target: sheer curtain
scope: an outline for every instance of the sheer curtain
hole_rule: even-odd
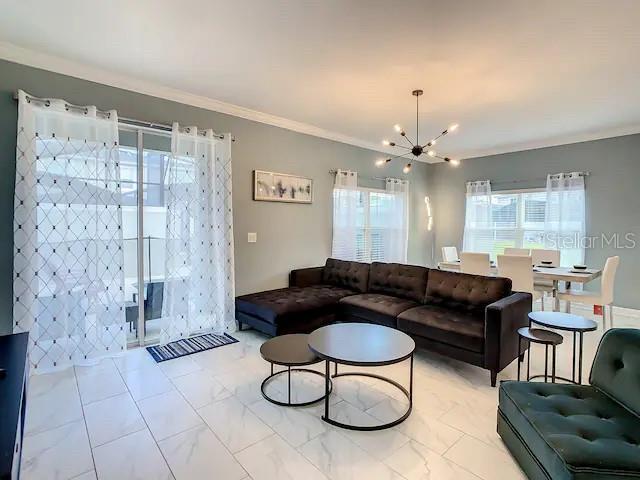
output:
[[[363,241],[364,229],[362,214],[357,211],[360,200],[360,193],[357,189],[358,185],[357,172],[345,170],[337,170],[335,177],[333,193],[333,224],[332,257],[336,259],[366,261],[362,258],[363,249],[359,247],[358,237]]]
[[[584,263],[585,255],[583,241],[585,234],[585,188],[583,175],[578,172],[553,174],[547,176],[546,191],[545,224],[545,231],[544,240],[546,248],[559,249],[561,253],[561,266],[570,266]]]
[[[123,351],[126,347],[125,323],[121,189],[118,161],[118,121],[116,111],[101,113],[94,106],[74,107],[59,99],[36,100],[21,90],[19,96],[14,217],[14,282],[13,329],[15,333],[29,331],[29,358],[33,371],[44,371]]]
[[[165,343],[200,333],[221,333],[235,330],[232,203],[230,134],[224,135],[224,139],[217,138],[211,129],[200,133],[196,127],[188,127],[182,130],[176,122],[172,132],[171,154],[165,179],[166,225],[165,288],[163,299],[161,342]]]
[[[492,253],[494,248],[494,240],[492,220],[491,191],[490,180],[482,180],[484,181],[467,182],[466,187],[466,203],[465,220],[463,240],[463,251],[482,252]]]
[[[376,208],[371,207],[371,219],[372,227],[380,223],[384,233],[384,261],[388,262],[407,263],[408,233],[409,181],[392,178],[387,178],[385,182],[385,188],[388,195],[384,202],[380,202]]]

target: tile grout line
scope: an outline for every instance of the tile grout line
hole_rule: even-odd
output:
[[[80,401],[80,405],[82,413],[82,419],[87,437],[87,440],[93,466],[93,470],[97,478],[98,477],[93,450],[88,430],[84,408],[82,401],[82,395],[81,395],[75,366],[72,366],[75,384],[78,391],[78,396]],[[88,473],[88,471],[81,474]]]
[[[176,477],[167,460],[159,446],[148,424],[146,419],[142,413],[136,401],[133,397],[133,395],[129,388],[129,386],[122,375],[122,371],[121,373],[117,368],[119,375],[120,375],[135,406],[146,427],[146,429],[150,433],[151,437],[154,442],[157,449],[160,453],[165,462],[169,471],[174,479],[175,480]],[[144,430],[140,430],[136,432],[121,436],[120,439],[132,434],[137,433]],[[158,368],[158,369],[163,376],[165,373]],[[146,398],[152,398],[152,396]],[[172,385],[173,386],[172,382],[170,382]]]

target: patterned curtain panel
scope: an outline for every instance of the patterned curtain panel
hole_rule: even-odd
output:
[[[121,192],[118,161],[118,121],[116,112],[100,113],[92,106],[74,108],[62,100],[35,100],[20,90],[17,144],[14,225],[14,332],[30,332],[30,362],[35,372],[78,363],[104,355],[122,352],[126,347],[123,289],[124,285]]]
[[[235,330],[235,309],[233,244],[230,134],[221,139],[210,130],[200,131],[195,127],[181,128],[174,123],[172,135],[172,154],[166,174],[166,224],[165,291],[163,302],[161,344],[196,334],[212,332],[217,333]]]

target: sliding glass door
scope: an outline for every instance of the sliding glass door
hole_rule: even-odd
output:
[[[140,129],[127,129],[120,130],[120,167],[123,197],[124,197],[122,210],[124,247],[125,304],[128,335],[128,344],[132,346],[143,345],[157,342],[160,334],[165,273],[165,236],[166,224],[165,181],[170,149],[170,136],[145,132]]]

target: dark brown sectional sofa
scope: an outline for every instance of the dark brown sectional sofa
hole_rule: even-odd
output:
[[[491,371],[491,384],[495,387],[496,375],[519,355],[517,329],[528,324],[528,314],[532,308],[531,294],[511,291],[511,281],[505,278],[470,275],[410,265],[378,263],[369,264],[328,259],[325,266],[295,270],[290,273],[290,287],[236,297],[236,318],[240,327],[247,325],[272,336],[290,333],[308,333],[320,327],[337,321],[374,323],[396,328],[412,336],[418,345]]]

